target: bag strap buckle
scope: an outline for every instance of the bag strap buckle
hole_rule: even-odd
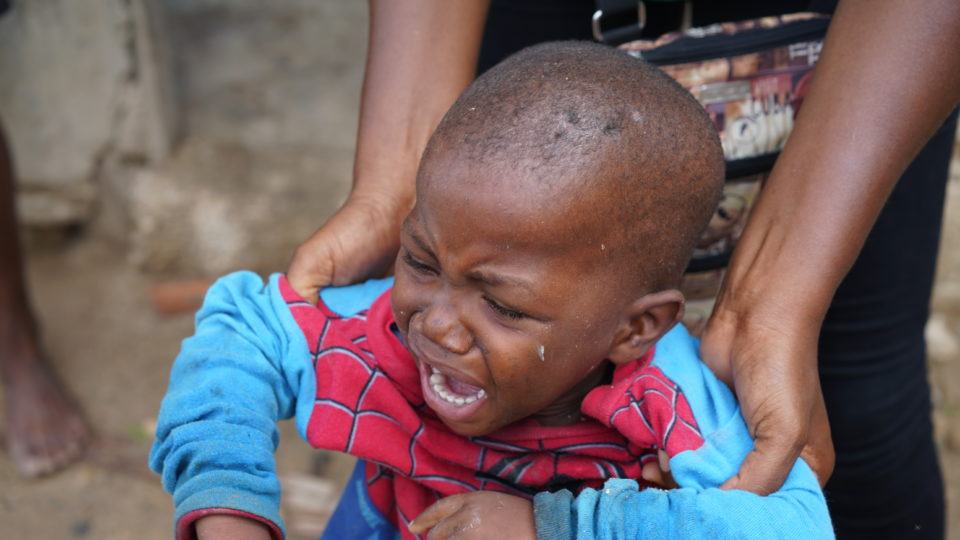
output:
[[[647,21],[647,13],[645,4],[642,0],[637,3],[637,18],[636,27],[631,25],[613,28],[604,33],[602,26],[603,19],[606,14],[602,8],[603,2],[599,2],[598,8],[594,13],[592,17],[592,31],[594,39],[600,43],[617,44],[638,39],[646,25]]]

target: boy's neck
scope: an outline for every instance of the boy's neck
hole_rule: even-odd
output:
[[[582,418],[581,408],[583,400],[590,391],[603,384],[608,384],[612,380],[613,364],[605,360],[601,365],[592,371],[574,387],[549,406],[532,416],[540,425],[549,427],[571,425],[579,422]]]

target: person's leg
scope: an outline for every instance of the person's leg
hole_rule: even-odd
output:
[[[838,290],[823,327],[820,344],[820,374],[837,453],[836,469],[825,490],[839,538],[942,538],[944,533],[944,493],[932,432],[930,391],[927,379],[924,334],[937,254],[945,188],[956,125],[955,112],[910,166],[896,187],[855,264]]]
[[[67,395],[45,360],[39,345],[36,327],[27,297],[18,240],[14,200],[14,179],[12,161],[3,130],[0,124],[0,373],[5,401],[5,431],[6,447],[19,472],[25,476],[35,476],[55,471],[80,455],[88,435],[87,427],[78,408]]]

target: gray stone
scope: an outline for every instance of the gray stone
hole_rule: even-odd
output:
[[[925,335],[928,353],[931,359],[940,362],[955,360],[960,352],[960,342],[954,332],[950,327],[946,318],[940,314],[934,314],[928,321],[925,328]]]
[[[350,2],[305,0],[259,1],[213,1],[175,0],[170,3],[170,23],[183,91],[186,130],[192,134],[262,148],[297,146],[330,148],[352,151],[355,140],[360,89],[364,68],[367,28],[365,2]]]
[[[13,151],[23,196],[30,199],[36,191],[44,192],[42,204],[21,200],[22,218],[28,223],[52,223],[62,219],[70,224],[88,219],[97,191],[89,188],[97,184],[102,163],[116,154],[148,162],[161,160],[168,154],[177,125],[169,74],[160,33],[159,0],[19,0],[5,17],[0,18],[0,118],[4,123]],[[71,207],[81,194],[89,199]]]
[[[295,247],[324,222],[346,196],[350,182],[366,42],[365,4],[358,2],[324,2],[289,0],[270,2],[176,1],[169,2],[168,27],[177,65],[187,136],[169,160],[151,170],[129,172],[132,180],[110,180],[127,217],[112,221],[129,223],[130,259],[147,271],[174,274],[217,274],[243,266],[268,271],[284,270]]]
[[[250,268],[266,272],[284,270],[294,249],[341,204],[347,193],[351,158],[350,153],[293,150],[256,153],[243,146],[191,137],[160,169],[139,171],[135,176],[129,195],[131,230],[131,260],[146,271],[188,275],[217,275],[240,268]]]

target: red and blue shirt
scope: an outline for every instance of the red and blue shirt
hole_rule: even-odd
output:
[[[279,274],[266,285],[253,273],[236,273],[213,285],[197,317],[197,334],[185,341],[173,368],[169,391],[162,405],[151,463],[175,498],[178,537],[191,537],[194,520],[213,513],[238,514],[265,522],[279,538],[283,530],[279,514],[279,487],[272,455],[277,442],[276,421],[295,416],[299,430],[312,447],[345,452],[361,460],[325,535],[331,538],[412,537],[405,525],[441,497],[476,490],[493,490],[533,498],[536,494],[541,537],[603,537],[649,529],[666,538],[689,528],[693,518],[704,526],[698,532],[745,537],[752,529],[767,534],[771,523],[794,537],[832,536],[824,498],[810,469],[800,460],[781,491],[769,497],[714,489],[734,473],[752,444],[731,394],[696,357],[696,344],[681,327],[673,330],[646,357],[617,368],[610,384],[592,389],[582,404],[583,420],[571,426],[545,427],[527,419],[483,437],[464,437],[450,431],[424,403],[418,370],[394,328],[387,281],[325,291],[317,307],[301,299]],[[671,457],[671,471],[681,489],[665,491],[638,485],[641,469],[662,448]],[[634,503],[618,505],[616,523],[599,515],[613,515],[603,494],[613,487],[622,501],[637,497]]]

